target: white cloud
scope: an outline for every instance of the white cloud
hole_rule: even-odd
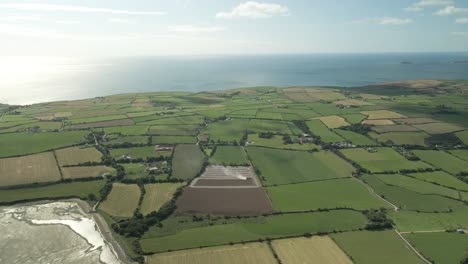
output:
[[[29,21],[39,21],[43,19],[42,16],[36,15],[8,15],[6,16],[0,17],[0,21],[12,22]]]
[[[407,11],[413,12],[417,12],[422,11],[425,7],[438,6],[444,6],[453,4],[453,1],[451,0],[422,0],[418,2],[417,2],[406,8],[404,9]]]
[[[60,36],[64,37],[60,33],[54,30],[44,29],[25,27],[13,25],[5,24],[0,24],[0,35],[11,35],[15,36],[32,37],[56,37]]]
[[[268,18],[277,15],[288,15],[289,11],[288,7],[279,4],[269,3],[264,3],[252,1],[248,1],[240,4],[232,9],[231,11],[227,12],[220,12],[216,14],[216,18],[234,18],[238,17],[259,18]]]
[[[456,19],[455,23],[460,24],[467,24],[468,22],[468,18],[459,18],[457,19]]]
[[[108,22],[114,23],[125,24],[133,24],[136,22],[133,20],[128,19],[116,18],[112,18],[108,19]]]
[[[463,14],[467,14],[468,12],[468,8],[461,8],[453,6],[448,6],[442,9],[441,9],[434,13],[436,15],[443,16],[448,15]]]
[[[468,37],[468,32],[452,32],[453,35],[457,36]]]
[[[385,17],[380,19],[379,24],[384,25],[401,25],[408,24],[414,22],[410,19],[406,18],[405,19],[390,17]]]
[[[371,23],[383,25],[402,25],[409,24],[413,22],[413,20],[408,18],[404,18],[386,17],[382,17],[378,18],[367,18],[353,21],[353,23],[360,24]]]
[[[175,25],[173,26],[169,26],[168,30],[171,32],[184,33],[198,34],[201,33],[214,33],[224,31],[227,29],[223,27],[213,26],[205,26],[185,25]]]
[[[77,24],[80,22],[73,20],[59,20],[51,19],[47,17],[40,15],[5,15],[7,16],[0,17],[0,21],[3,22],[11,23],[24,22],[39,22],[37,21],[50,22],[60,24]]]
[[[83,6],[65,5],[57,5],[42,3],[4,3],[0,4],[0,8],[8,9],[12,9],[24,11],[35,11],[58,12],[69,12],[92,13],[107,13],[111,14],[134,15],[162,15],[165,13],[158,11],[133,11],[116,9],[100,8],[87,7]]]

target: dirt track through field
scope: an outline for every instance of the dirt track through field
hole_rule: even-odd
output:
[[[429,261],[413,247],[403,236],[398,230],[394,229],[394,230],[397,234],[405,243],[418,257],[426,263],[429,264],[433,263]]]
[[[361,180],[355,177],[351,177],[362,184],[374,195],[380,199],[387,203],[391,206],[392,206],[394,211],[398,211],[399,209],[399,207],[395,205],[381,196],[376,193],[372,188],[372,187],[365,183]]]

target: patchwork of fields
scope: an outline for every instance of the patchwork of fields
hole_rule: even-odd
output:
[[[440,81],[441,87],[423,91],[411,89],[413,83],[398,83],[398,89],[381,86],[346,88],[314,87],[260,87],[200,93],[170,92],[119,95],[74,101],[55,102],[26,106],[0,107],[0,205],[51,199],[77,198],[85,200],[101,214],[129,255],[140,262],[145,255],[147,263],[355,263],[460,263],[466,259],[468,220],[468,115],[466,100],[467,82]]]

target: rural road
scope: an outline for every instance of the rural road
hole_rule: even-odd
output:
[[[397,234],[406,244],[414,253],[426,263],[428,264],[432,264],[433,263],[428,260],[413,247],[403,236],[398,230],[394,229]]]
[[[361,180],[356,177],[352,176],[352,178],[356,180],[362,184],[373,194],[380,199],[384,201],[388,204],[392,206],[394,211],[398,211],[400,209],[397,206],[392,203],[376,193],[370,186]]]

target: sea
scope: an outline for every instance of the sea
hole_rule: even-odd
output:
[[[159,91],[182,91],[193,92],[228,89],[241,87],[266,86],[284,87],[289,86],[343,86],[348,87],[402,80],[419,79],[468,79],[468,53],[381,53],[377,54],[314,54],[292,55],[259,55],[163,56],[87,58],[27,57],[0,57],[0,103],[21,105],[60,100],[73,100],[122,93],[152,92]]]

